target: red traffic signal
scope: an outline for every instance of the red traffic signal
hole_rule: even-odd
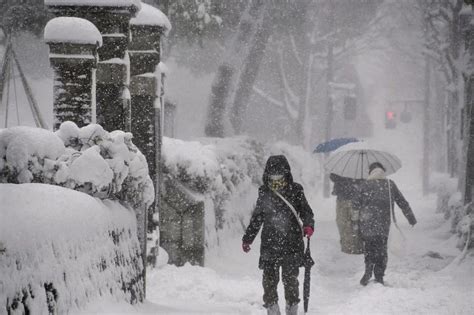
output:
[[[395,112],[390,110],[387,110],[385,114],[385,128],[388,129],[394,129],[396,126],[396,119],[395,121],[396,116]]]

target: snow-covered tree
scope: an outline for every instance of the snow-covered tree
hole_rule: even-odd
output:
[[[308,0],[289,3],[286,8],[288,14],[282,17],[275,33],[272,37],[270,54],[279,79],[279,87],[275,93],[258,86],[254,90],[257,94],[276,106],[284,113],[293,129],[298,142],[308,147],[310,143],[313,122],[316,115],[325,117],[320,121],[326,121],[325,132],[325,137],[329,138],[331,134],[331,122],[333,113],[332,104],[332,88],[337,70],[350,64],[350,60],[364,50],[371,46],[374,37],[379,36],[376,27],[381,18],[375,14],[381,1],[340,1]],[[319,93],[322,89],[324,93]]]
[[[461,139],[462,135],[461,127],[461,108],[463,108],[464,92],[464,84],[462,75],[466,58],[463,42],[462,18],[461,18],[464,2],[463,0],[429,0],[419,4],[419,8],[423,16],[425,44],[426,48],[425,52],[435,63],[437,67],[442,73],[447,86],[446,93],[448,94],[446,108],[447,128],[447,154],[448,168],[451,175],[460,175],[462,172],[460,164],[462,145]]]

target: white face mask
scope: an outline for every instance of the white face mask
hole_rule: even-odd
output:
[[[275,181],[283,179],[284,175],[270,175],[270,179],[273,181]]]

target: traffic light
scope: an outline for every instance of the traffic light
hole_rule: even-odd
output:
[[[347,120],[355,120],[357,115],[357,101],[356,97],[352,96],[346,96],[344,99],[344,119]]]
[[[412,118],[412,116],[411,112],[407,111],[409,110],[406,110],[406,109],[402,111],[400,115],[400,121],[404,123],[408,123],[411,122]]]
[[[394,129],[396,126],[396,114],[395,112],[391,110],[387,110],[385,114],[385,128],[388,129]]]

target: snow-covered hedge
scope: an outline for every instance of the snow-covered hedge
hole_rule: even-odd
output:
[[[0,242],[7,247],[0,259],[0,274],[7,278],[0,278],[1,299],[3,310],[23,309],[28,308],[32,314],[47,313],[46,308],[57,307],[60,315],[98,295],[109,294],[132,303],[143,298],[143,278],[142,253],[146,238],[145,219],[146,211],[154,199],[154,190],[145,158],[132,142],[132,135],[121,131],[107,132],[100,126],[93,124],[79,129],[73,122],[64,122],[56,133],[37,128],[17,127],[0,130]]]
[[[207,250],[217,249],[219,243],[229,234],[242,233],[243,227],[247,223],[257,198],[258,188],[260,184],[266,160],[270,155],[283,154],[288,158],[295,181],[299,182],[313,194],[317,192],[318,187],[320,166],[314,156],[307,152],[303,148],[282,143],[270,144],[265,145],[247,137],[237,137],[235,138],[204,138],[197,141],[184,141],[176,139],[164,138],[163,145],[163,152],[164,170],[173,180],[177,180],[196,194],[205,201],[205,237]]]
[[[79,129],[73,122],[64,122],[58,131],[54,133],[43,129],[27,127],[14,127],[6,129],[0,131],[0,183],[42,183],[58,185],[87,193],[92,196],[104,199],[116,199],[136,205],[150,206],[154,199],[153,185],[148,174],[148,168],[145,158],[132,142],[132,135],[121,131],[107,132],[100,125],[92,124]]]
[[[458,190],[457,179],[449,177],[447,174],[434,174],[431,185],[437,192],[437,211],[443,213],[446,220],[451,220],[451,232],[457,235],[459,240],[458,247],[462,249],[466,249],[474,248],[474,202],[464,206],[461,193]]]
[[[133,303],[143,299],[143,269],[140,246],[137,237],[135,213],[125,208],[115,201],[102,201],[80,192],[52,185],[36,184],[0,184],[0,239],[2,250],[0,254],[0,313],[17,314],[65,314],[81,308],[88,302],[101,296],[107,296]]]

